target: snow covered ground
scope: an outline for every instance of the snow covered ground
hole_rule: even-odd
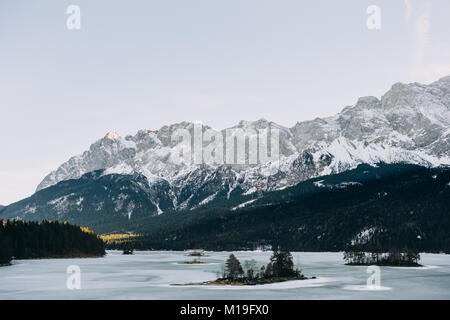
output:
[[[221,266],[228,256],[229,252],[207,252],[207,256],[201,259],[206,264],[200,265],[189,265],[177,263],[193,258],[184,256],[184,252],[137,252],[133,255],[124,255],[116,251],[109,251],[105,258],[89,259],[69,259],[25,260],[15,261],[14,265],[0,268],[0,300],[11,299],[450,299],[450,255],[422,254],[422,261],[426,268],[403,268],[381,267],[381,287],[376,290],[367,287],[366,282],[369,276],[366,267],[344,266],[341,253],[293,253],[295,263],[300,266],[305,276],[317,276],[315,280],[295,281],[260,286],[242,287],[199,286],[171,286],[171,284],[206,281],[216,279],[216,272],[220,272]],[[78,265],[81,271],[81,290],[67,290],[66,282],[69,276],[66,272],[69,265]],[[243,264],[245,260],[255,259],[259,265],[268,263],[271,252],[234,252]]]

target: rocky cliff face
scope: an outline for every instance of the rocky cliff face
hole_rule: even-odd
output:
[[[37,192],[60,182],[80,178],[89,173],[99,171],[101,176],[120,176],[137,177],[149,200],[145,207],[148,214],[159,214],[167,210],[179,210],[197,208],[219,197],[229,198],[233,193],[246,194],[256,193],[259,187],[263,192],[282,189],[308,179],[324,175],[342,172],[354,168],[360,164],[393,163],[407,163],[429,166],[450,165],[450,76],[428,85],[396,83],[381,99],[373,97],[360,98],[355,106],[348,106],[335,116],[297,123],[291,129],[263,119],[254,122],[242,121],[232,129],[241,129],[244,134],[251,137],[261,129],[277,129],[279,133],[279,146],[280,156],[277,161],[268,161],[255,164],[232,165],[222,164],[198,164],[176,161],[177,156],[184,147],[184,143],[171,139],[175,130],[182,129],[192,134],[195,124],[186,122],[165,126],[158,130],[141,130],[136,135],[122,137],[112,131],[93,144],[81,155],[73,157],[47,176],[37,187]],[[115,208],[130,219],[139,206],[135,203],[129,210]],[[212,132],[226,136],[226,130]],[[203,125],[203,131],[212,129]],[[208,147],[208,139],[202,146]]]
[[[401,161],[431,165],[446,164],[450,162],[450,76],[429,85],[396,83],[380,100],[374,97],[360,98],[356,105],[347,107],[340,113],[331,117],[298,123],[290,129],[265,120],[252,122],[242,121],[234,128],[240,128],[247,133],[251,130],[273,128],[280,130],[280,156],[279,171],[286,175],[287,181],[281,182],[275,187],[282,187],[302,179],[302,175],[298,175],[297,169],[304,169],[306,177],[344,170],[363,162],[372,163],[380,161],[391,162]],[[61,181],[80,177],[86,173],[105,168],[110,173],[125,173],[139,172],[148,178],[149,182],[161,179],[173,182],[197,170],[199,166],[188,164],[180,165],[172,161],[180,146],[171,142],[171,134],[177,129],[193,130],[193,123],[183,122],[155,130],[141,130],[134,136],[121,137],[113,132],[91,145],[90,149],[81,155],[72,158],[47,176],[39,185],[37,191]],[[264,163],[257,166],[242,166],[234,171],[240,176],[257,175],[257,171],[263,171]],[[220,166],[207,166],[214,170]],[[313,165],[315,169],[307,169]],[[266,181],[271,177],[263,177]],[[313,157],[308,163],[309,156]]]

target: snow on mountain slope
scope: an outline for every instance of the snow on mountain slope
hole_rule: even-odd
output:
[[[157,189],[162,186],[176,209],[200,206],[210,202],[220,190],[230,194],[238,189],[244,193],[256,192],[258,183],[262,190],[278,190],[313,177],[340,172],[353,168],[362,163],[373,164],[381,162],[392,163],[403,162],[429,166],[450,165],[450,76],[428,85],[396,83],[381,99],[373,97],[363,97],[353,106],[348,106],[335,116],[297,123],[290,129],[262,119],[254,122],[242,121],[235,127],[250,135],[257,129],[278,129],[280,133],[280,157],[278,161],[262,163],[255,165],[221,165],[182,163],[174,160],[183,147],[182,142],[174,143],[170,139],[175,130],[184,129],[192,133],[195,124],[186,122],[165,126],[158,130],[141,130],[136,135],[123,137],[112,131],[93,144],[81,155],[75,156],[44,178],[36,190],[41,190],[65,180],[79,178],[90,171],[105,170],[102,174],[140,174],[146,177],[150,186]],[[204,125],[203,130],[212,129]],[[155,208],[158,202],[155,198]]]

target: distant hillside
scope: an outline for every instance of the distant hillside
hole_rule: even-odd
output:
[[[265,119],[254,121],[241,121],[231,128],[216,130],[206,125],[185,121],[164,126],[156,130],[145,129],[123,137],[114,132],[110,132],[92,143],[82,154],[75,155],[47,175],[37,187],[36,191],[45,191],[14,205],[8,206],[4,216],[28,219],[37,219],[46,216],[52,219],[66,220],[85,225],[87,219],[92,225],[101,226],[105,223],[116,223],[148,217],[204,207],[212,201],[228,200],[230,195],[255,193],[259,189],[265,192],[285,189],[306,180],[325,175],[339,173],[356,168],[359,164],[396,163],[406,163],[430,167],[450,164],[450,76],[429,84],[412,83],[408,84],[396,83],[379,99],[375,97],[362,97],[352,106],[348,106],[336,115],[299,122],[289,128]],[[261,148],[269,130],[274,133],[273,137],[278,143],[279,158],[261,157],[266,151],[259,150],[257,164],[252,164],[248,152],[243,155],[250,163],[235,165],[234,156],[235,138],[227,134],[233,132],[242,138],[257,137]],[[194,132],[203,133],[203,151],[216,149],[218,140],[224,144],[224,153],[216,162],[204,161],[195,164],[190,161],[179,161],[180,151],[190,144],[174,137],[183,132],[191,135],[191,155],[194,156]],[[207,136],[215,137],[212,141]],[[54,186],[58,188],[45,190]]]
[[[151,197],[158,197],[161,208],[166,209],[166,203],[163,192],[161,195],[153,193],[153,189],[149,187],[146,178],[140,175],[103,175],[103,170],[87,173],[79,179],[64,181],[36,193],[30,197],[7,206],[0,214],[0,219],[22,219],[28,221],[57,220],[87,226],[93,229],[106,223],[123,223],[129,220],[133,212],[133,217],[152,216],[157,209]]]
[[[423,251],[437,252],[441,251],[450,252],[450,168],[431,169],[410,165],[380,165],[376,167],[361,165],[356,169],[336,175],[326,176],[301,183],[294,187],[264,195],[263,197],[245,201],[246,206],[232,211],[221,203],[188,212],[179,212],[154,218],[138,220],[123,227],[147,234],[134,244],[137,248],[172,249],[203,248],[211,250],[224,250],[253,249],[263,246],[280,246],[292,250],[315,251],[338,251],[350,248],[368,248],[380,247],[386,249],[408,246]]]
[[[224,191],[200,207],[181,210],[168,209],[170,200],[160,187],[153,189],[142,175],[105,175],[100,171],[87,174],[80,179],[64,181],[38,192],[29,198],[9,206],[0,213],[0,218],[18,218],[37,221],[44,219],[66,221],[87,226],[98,233],[126,233],[131,232],[147,235],[134,242],[137,247],[145,249],[175,249],[202,248],[218,250],[252,249],[264,246],[281,245],[292,250],[320,251],[325,250],[342,250],[352,247],[368,248],[379,245],[388,249],[395,246],[416,248],[427,251],[450,251],[450,167],[428,168],[404,164],[379,164],[375,166],[363,165],[339,174],[324,176],[302,182],[295,186],[276,191],[248,194],[237,188],[229,195]],[[156,200],[165,212],[159,215],[154,213]],[[134,204],[133,217],[128,219],[129,210]]]

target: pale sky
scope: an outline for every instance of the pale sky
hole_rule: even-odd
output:
[[[0,0],[0,204],[9,204],[31,195],[44,176],[74,155],[80,154],[109,131],[114,130],[122,135],[133,134],[144,128],[157,129],[164,125],[182,121],[199,121],[219,129],[234,125],[240,120],[267,119],[289,127],[297,122],[335,114],[347,105],[353,105],[358,97],[369,95],[380,96],[396,82],[430,82],[450,73],[449,11],[450,0],[309,0],[159,0],[72,0],[68,1],[40,0]],[[369,30],[366,25],[368,5],[377,5],[381,10],[381,30]],[[67,30],[68,5],[78,5],[81,10],[81,30]]]

